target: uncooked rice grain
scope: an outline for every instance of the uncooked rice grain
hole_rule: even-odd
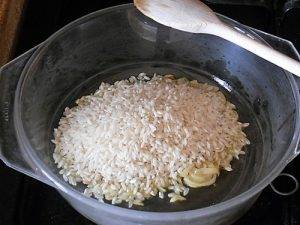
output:
[[[136,77],[132,76],[127,80],[118,81],[113,84],[103,83],[95,93],[81,98],[76,101],[76,106],[72,108],[66,108],[57,128],[54,132],[54,140],[55,148],[53,157],[64,179],[72,185],[76,185],[81,182],[86,185],[85,195],[95,197],[101,201],[108,200],[113,204],[118,204],[124,201],[128,203],[129,207],[133,205],[143,205],[144,200],[157,195],[161,198],[168,196],[172,202],[185,200],[188,195],[189,187],[199,187],[214,184],[221,169],[232,170],[230,163],[234,157],[244,153],[242,148],[250,143],[242,129],[249,124],[239,122],[235,106],[229,102],[217,87],[210,85],[188,80],[184,78],[176,79],[171,75],[160,76],[155,74],[152,78],[143,73]]]

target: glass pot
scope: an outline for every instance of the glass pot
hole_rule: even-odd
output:
[[[122,225],[145,224],[153,225],[160,224],[177,224],[204,225],[229,224],[239,218],[254,202],[262,190],[276,178],[288,163],[298,154],[299,128],[299,94],[298,87],[293,76],[280,68],[229,42],[215,36],[186,33],[162,26],[144,17],[130,3],[98,11],[81,18],[64,27],[38,46],[1,68],[0,73],[0,157],[7,165],[54,187],[80,213],[98,224]],[[164,74],[169,73],[213,84],[219,86],[229,100],[236,105],[242,122],[249,122],[250,126],[245,130],[251,143],[246,150],[246,155],[234,161],[232,173],[222,172],[215,186],[191,190],[186,202],[171,204],[166,200],[155,198],[146,201],[144,207],[127,208],[126,204],[116,206],[82,195],[84,185],[72,186],[63,180],[52,158],[53,146],[50,141],[53,137],[53,131],[66,106],[72,106],[77,98],[95,91],[102,81],[110,82],[136,75],[141,72]],[[260,35],[291,46],[292,52],[296,53],[291,44],[281,39],[258,31],[260,36],[253,30],[223,16],[218,15],[224,22],[268,45]]]

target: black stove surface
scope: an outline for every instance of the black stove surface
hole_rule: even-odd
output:
[[[93,223],[86,219],[78,213],[52,188],[28,177],[20,174],[9,169],[0,161],[0,225],[93,225]],[[16,56],[28,50],[43,41],[54,32],[68,23],[88,13],[107,7],[130,2],[125,0],[111,0],[107,1],[95,0],[84,1],[68,0],[28,0],[25,9],[16,47]],[[273,0],[234,0],[212,0],[206,1],[215,11],[228,16],[242,23],[273,34],[289,39],[294,42],[300,52],[300,33],[299,18],[300,12],[299,1]],[[284,197],[276,194],[268,186],[262,193],[258,200],[246,215],[236,222],[235,225],[295,225],[300,224],[300,191],[291,196]],[[300,159],[298,156],[284,171],[290,173],[300,180]],[[281,181],[277,182],[281,185],[286,185],[286,181]]]

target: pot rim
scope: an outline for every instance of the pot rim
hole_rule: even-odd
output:
[[[96,209],[103,210],[111,214],[116,214],[121,217],[125,217],[135,219],[139,219],[155,221],[160,221],[164,220],[171,221],[189,219],[215,214],[244,202],[258,194],[277,177],[287,164],[299,142],[300,134],[300,121],[299,114],[300,96],[298,91],[298,87],[294,78],[291,73],[284,71],[290,83],[295,100],[296,112],[295,130],[286,154],[267,176],[258,183],[244,192],[232,198],[217,204],[198,209],[174,212],[156,212],[142,211],[115,206],[108,203],[102,203],[93,198],[85,196],[84,194],[78,191],[61,179],[49,169],[47,167],[38,157],[28,139],[22,123],[20,105],[21,95],[26,78],[28,74],[27,72],[31,66],[33,64],[38,61],[41,56],[46,50],[50,43],[57,38],[57,37],[78,25],[82,24],[94,18],[116,10],[120,10],[134,6],[130,3],[111,7],[93,12],[82,17],[70,23],[59,30],[49,37],[38,49],[32,56],[24,68],[17,86],[16,92],[16,96],[14,104],[14,115],[15,129],[18,142],[27,155],[32,168],[38,168],[46,178],[53,182],[56,187],[70,197],[89,205]],[[243,25],[225,16],[218,14],[218,16],[225,19],[232,23],[237,25],[253,35],[268,46],[268,43],[257,34],[246,26]]]

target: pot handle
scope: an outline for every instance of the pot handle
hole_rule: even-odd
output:
[[[37,50],[38,46],[35,47],[7,64],[0,68],[0,159],[9,167],[20,172],[49,185],[55,188],[55,184],[44,176],[42,172],[39,168],[35,168],[26,155],[21,150],[16,139],[15,134],[13,118],[13,107],[15,91],[19,78],[25,66],[30,58]]]
[[[299,187],[299,183],[296,177],[288,173],[282,173],[274,180],[282,178],[283,177],[290,179],[294,184],[294,186],[291,190],[287,191],[282,191],[278,189],[274,183],[274,181],[270,184],[272,190],[279,195],[284,196],[288,196],[292,195],[298,191]]]
[[[0,145],[0,160],[4,162],[5,165],[19,172],[31,177],[44,183],[55,188],[57,188],[55,184],[44,176],[41,171],[37,168],[33,169],[30,167],[29,166],[25,159],[21,160],[20,159],[16,160],[12,159],[15,157],[13,156],[8,158],[7,156],[4,156]],[[19,153],[20,153],[19,149],[18,152]],[[15,152],[12,154],[16,154]]]

